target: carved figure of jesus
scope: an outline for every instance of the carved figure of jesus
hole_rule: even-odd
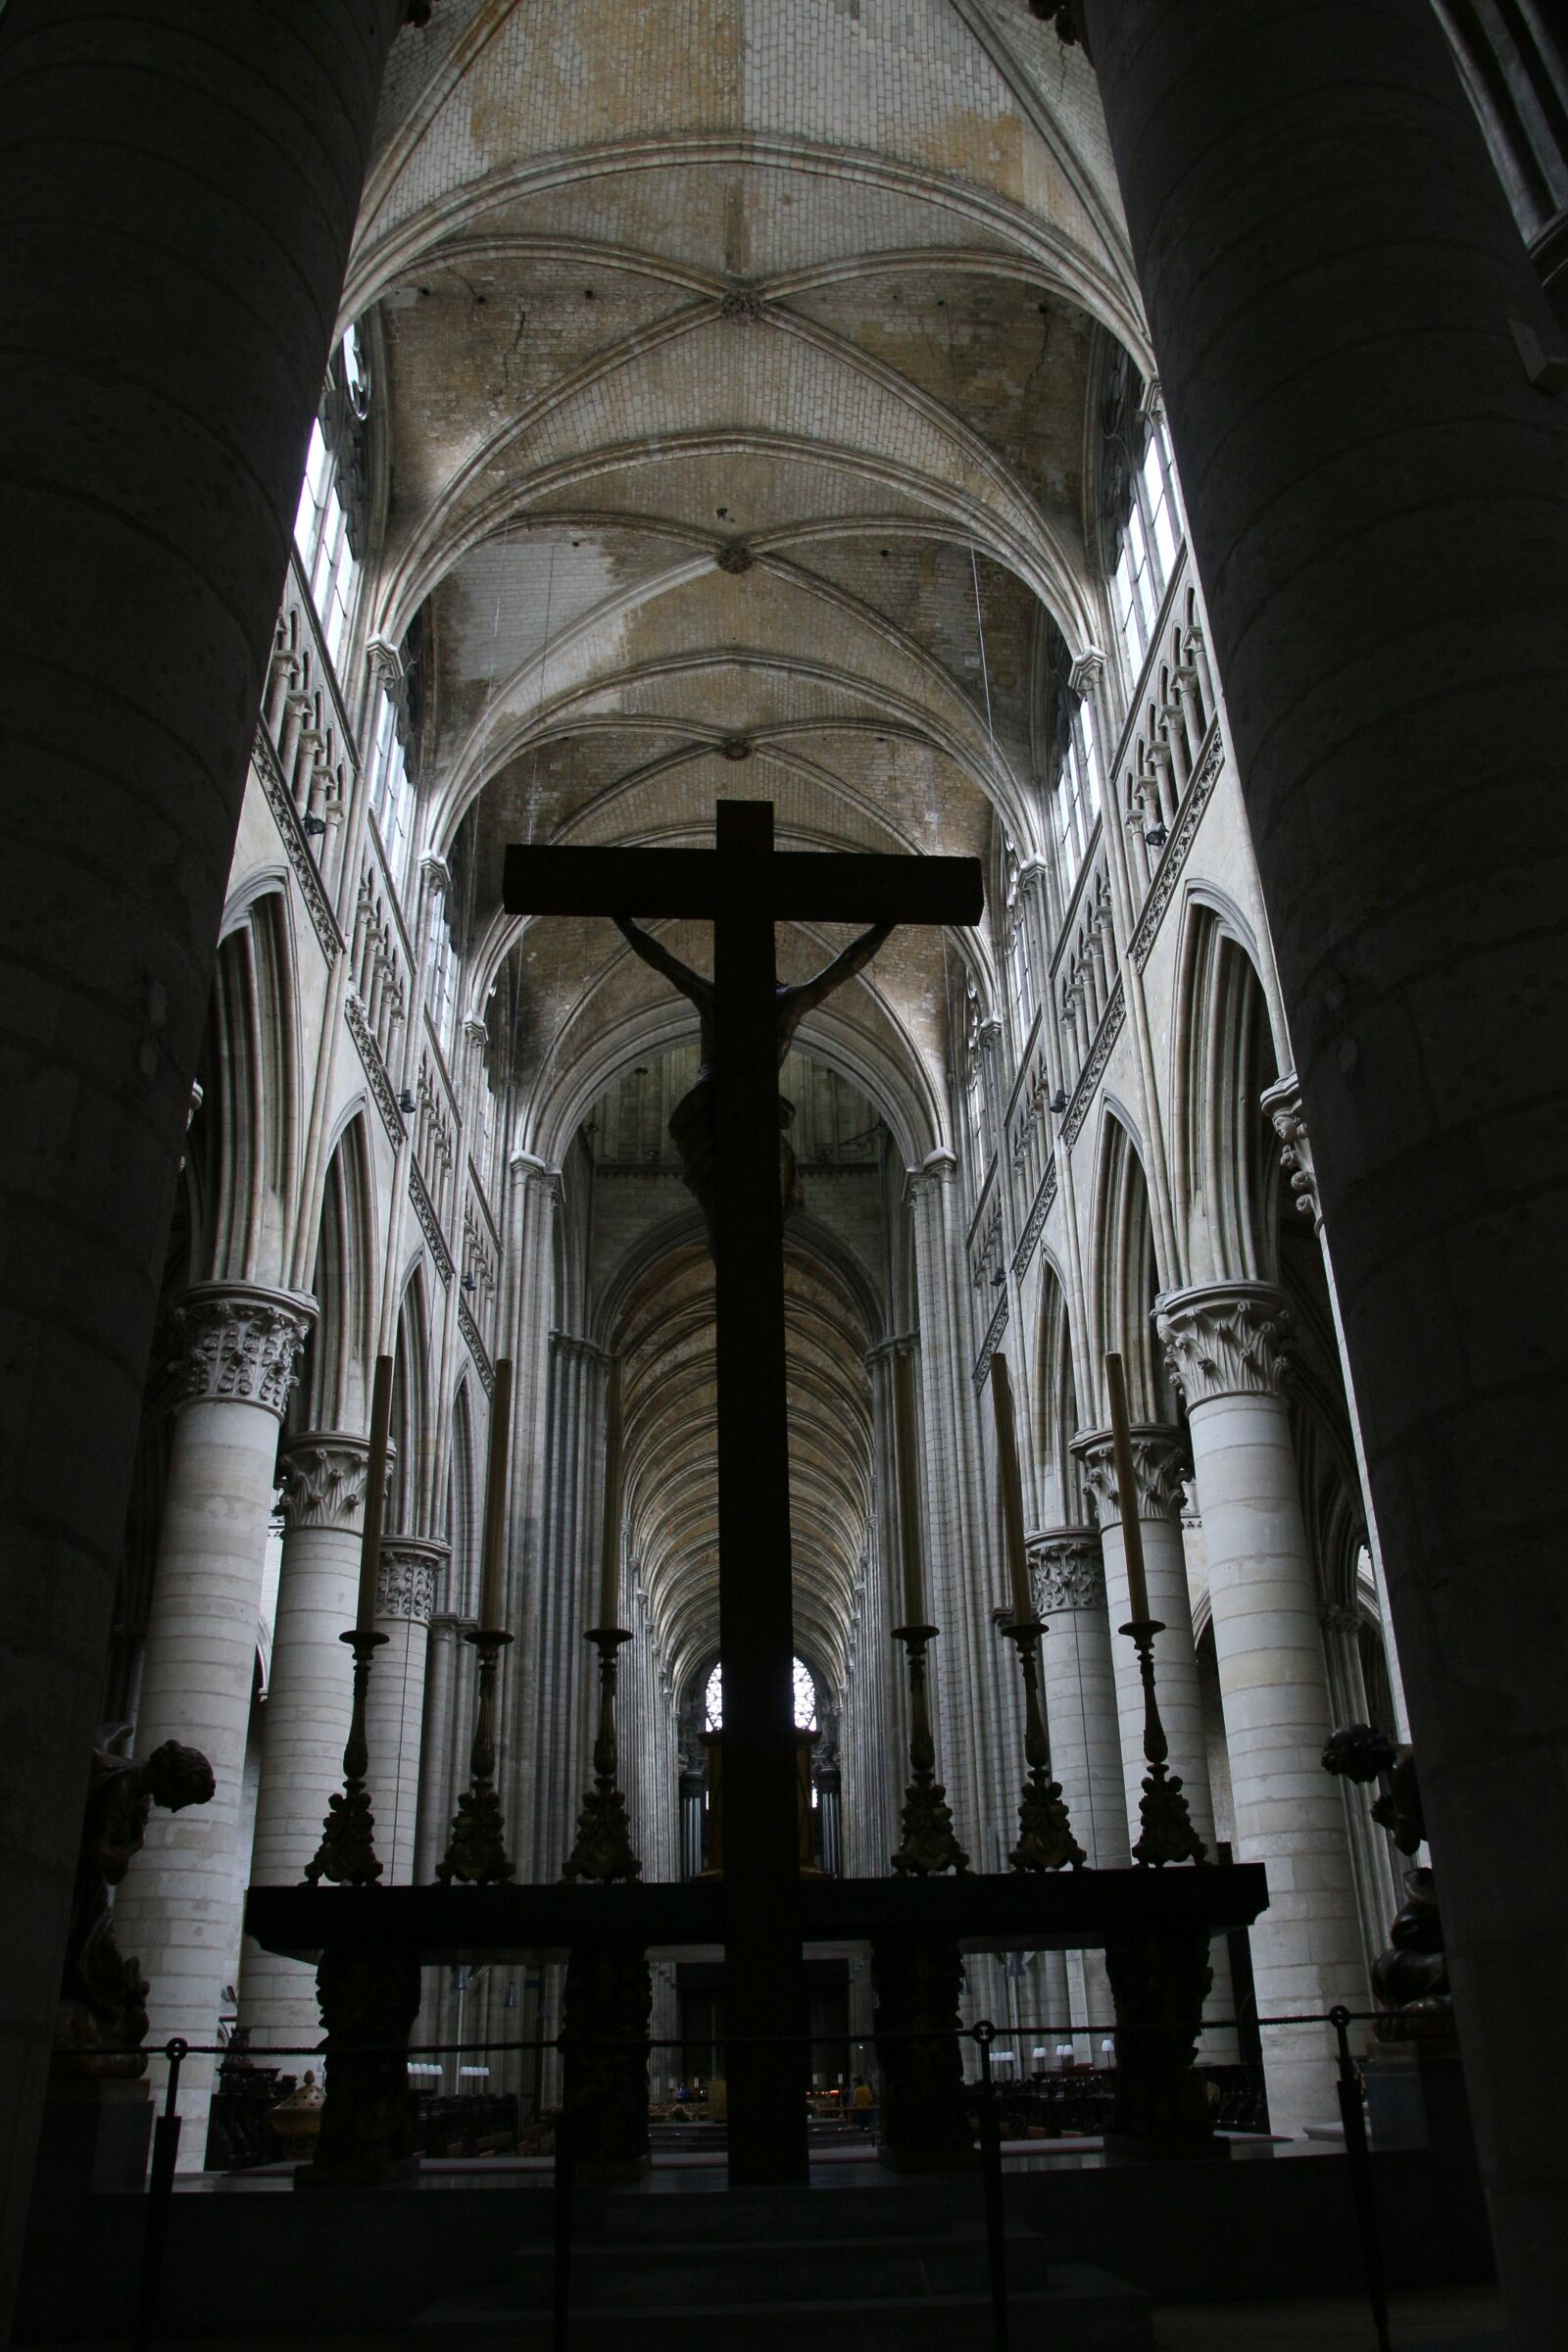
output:
[[[698,1010],[700,1029],[699,1070],[695,1083],[672,1110],[668,1129],[680,1154],[684,1181],[703,1210],[711,1242],[714,1231],[713,1192],[716,1164],[716,1121],[714,1105],[714,983],[687,966],[628,917],[612,917],[633,952],[688,998]],[[808,982],[776,986],[778,1066],[782,1066],[800,1022],[815,1005],[868,965],[895,926],[883,922],[862,933]],[[779,1096],[781,1192],[785,1216],[801,1204],[795,1153],[785,1133],[794,1116],[794,1105]]]

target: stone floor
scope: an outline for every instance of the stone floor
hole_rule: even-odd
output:
[[[1159,2306],[1154,2334],[1162,2352],[1376,2352],[1376,2335],[1366,2303],[1335,2297],[1318,2300],[1227,2306]],[[1496,2289],[1464,2288],[1391,2296],[1391,2336],[1395,2352],[1508,2352],[1501,2304]]]

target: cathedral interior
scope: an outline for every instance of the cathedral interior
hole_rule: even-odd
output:
[[[156,2328],[212,2338],[400,2331],[466,2266],[551,2228],[573,2018],[619,2016],[566,1931],[412,1930],[391,2165],[352,2181],[387,2285],[344,2318],[287,2216],[375,2001],[331,2015],[310,1936],[249,1894],[357,1917],[733,1920],[760,1818],[739,1625],[768,1576],[720,1477],[722,1390],[774,1262],[741,1268],[716,923],[645,898],[537,914],[518,907],[532,852],[707,852],[733,805],[767,804],[779,853],[973,861],[978,921],[778,919],[785,1617],[768,1720],[815,2191],[940,2169],[896,2021],[944,2040],[952,2115],[1000,2116],[1009,2227],[1061,2199],[1137,2306],[1060,2306],[1014,2247],[1014,2341],[1215,2343],[1150,2330],[1149,2302],[1355,2295],[1362,2090],[1395,2288],[1479,2290],[1507,2334],[1558,2344],[1566,2245],[1561,828],[1568,506],[1568,45],[1543,0],[9,0],[4,2328],[52,2343],[129,2333],[150,2160],[173,2214]],[[630,2141],[603,2177],[656,2191],[746,2175],[745,2034],[722,1934],[634,1937]],[[1235,2159],[1134,2168],[1129,1932],[1070,1925],[1128,1900],[1202,1901],[1188,2044],[1200,2116]],[[879,1926],[909,1895],[1024,1924],[953,1941],[936,2027]],[[1067,1842],[1040,1859],[1019,1795],[1054,1788]],[[715,1099],[719,1209],[691,1177]]]

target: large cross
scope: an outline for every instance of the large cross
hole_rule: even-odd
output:
[[[718,801],[714,850],[508,848],[503,884],[506,909],[525,915],[655,915],[713,923],[716,1345],[725,1959],[729,2170],[732,2182],[806,2180],[808,2054],[799,2040],[808,2024],[800,1909],[796,1747],[793,1717],[793,1632],[774,924],[784,921],[974,924],[983,910],[980,861],[955,858],[774,852],[771,803]]]

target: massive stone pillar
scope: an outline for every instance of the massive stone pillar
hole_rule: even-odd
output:
[[[1187,1399],[1206,1558],[1239,1860],[1263,1862],[1269,1877],[1270,1905],[1250,1932],[1259,2017],[1365,2006],[1369,1995],[1342,1794],[1319,1761],[1332,1727],[1317,1592],[1300,1506],[1297,1467],[1282,1388],[1284,1298],[1267,1284],[1210,1284],[1163,1296],[1155,1310],[1168,1367]],[[1335,2115],[1334,2036],[1328,2028],[1301,2027],[1262,2033],[1271,2128],[1290,2133]]]
[[[418,1812],[421,1750],[425,1711],[425,1677],[430,1621],[450,1551],[445,1542],[396,1535],[382,1542],[374,1628],[388,1639],[375,1652],[368,1695],[368,1781],[375,1823],[375,1850],[384,1867],[383,1885],[408,1885],[413,1882]]]
[[[1541,779],[1559,772],[1568,712],[1561,636],[1568,403],[1532,378],[1513,321],[1550,352],[1560,339],[1427,0],[1327,0],[1242,10],[1200,0],[1085,0],[1087,22],[1166,402],[1314,1146],[1443,1903],[1466,2076],[1518,2352],[1556,2343],[1568,2290],[1568,2191],[1558,2135],[1568,2097],[1568,2018],[1556,1994],[1568,1930],[1567,1491],[1560,1475],[1568,1112],[1560,979],[1568,906],[1568,835],[1542,815]]]
[[[0,44],[0,144],[11,159],[0,201],[10,278],[1,386],[0,522],[29,562],[11,568],[0,655],[11,823],[0,888],[6,1121],[0,1144],[5,1317],[0,1400],[9,1604],[0,1634],[0,1709],[9,1797],[0,1834],[0,1912],[9,1920],[0,2009],[0,2326],[5,2325],[39,2113],[86,1774],[168,1224],[251,738],[286,564],[287,543],[365,170],[380,75],[399,12],[393,0],[260,1],[242,11],[183,0],[11,0]]]
[[[238,1850],[241,1788],[257,1662],[263,1572],[276,1481],[279,1426],[315,1304],[307,1298],[242,1285],[207,1284],[187,1292],[178,1311],[181,1386],[145,1649],[135,1738],[139,1754],[174,1738],[206,1752],[218,1784],[212,1804],[171,1815],[154,1812],[140,1856],[116,1900],[116,1936],[122,1949],[137,1956],[150,1984],[150,2038],[215,2039],[223,1986],[239,1973],[240,1896],[247,1858]],[[213,2060],[192,2058],[182,2079],[182,2163],[201,2168]]]
[[[281,1458],[285,1528],[268,1695],[263,1765],[249,1878],[256,1885],[297,1885],[319,1842],[328,1796],[340,1787],[352,1693],[352,1662],[340,1636],[355,1620],[368,1446],[366,1439],[316,1431],[290,1442]],[[313,2042],[320,2033],[313,1967],[246,1944],[240,1987],[242,2019],[258,2047]]]

